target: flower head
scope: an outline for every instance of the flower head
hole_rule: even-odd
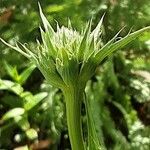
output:
[[[102,33],[102,26],[103,16],[98,24],[95,29],[91,32],[91,25],[92,21],[91,20],[86,24],[85,29],[81,32],[74,30],[71,26],[70,20],[68,23],[68,27],[59,27],[57,23],[57,31],[55,32],[48,21],[44,15],[40,6],[39,7],[40,11],[40,15],[44,26],[44,31],[40,26],[40,30],[42,39],[42,44],[37,40],[37,47],[36,51],[29,50],[25,45],[21,44],[21,47],[25,50],[22,50],[16,43],[16,47],[12,46],[1,39],[3,43],[18,51],[35,63],[40,70],[48,81],[53,85],[60,88],[64,88],[66,86],[72,86],[76,84],[80,84],[84,87],[86,83],[91,77],[93,75],[96,68],[100,63],[103,59],[118,49],[119,49],[126,45],[131,41],[137,37],[143,32],[150,29],[150,27],[147,27],[126,36],[118,41],[115,40],[117,36],[120,32],[119,32],[105,45],[101,48],[101,42],[100,37]]]

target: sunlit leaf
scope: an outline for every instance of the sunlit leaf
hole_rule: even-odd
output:
[[[25,113],[25,109],[21,108],[15,108],[8,111],[8,112],[3,115],[2,120],[5,121],[9,119],[17,117],[23,115]]]
[[[8,90],[13,92],[18,95],[20,95],[23,91],[23,89],[20,85],[20,84],[12,82],[13,81],[5,80],[1,80],[0,78],[0,90]]]

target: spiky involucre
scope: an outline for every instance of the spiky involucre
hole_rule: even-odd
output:
[[[101,42],[100,37],[102,32],[102,28],[103,16],[98,24],[95,29],[91,32],[91,26],[92,22],[91,20],[87,23],[85,28],[82,32],[78,32],[71,27],[70,19],[68,22],[68,27],[59,27],[57,23],[57,31],[55,32],[48,21],[44,15],[40,6],[39,5],[41,19],[42,19],[44,30],[40,27],[40,29],[42,40],[42,45],[37,40],[37,50],[33,52],[33,51],[28,49],[25,45],[21,44],[22,50],[16,43],[16,46],[12,46],[1,39],[2,42],[19,52],[29,59],[34,62],[41,71],[45,77],[51,84],[60,88],[71,85],[77,82],[77,81],[81,83],[85,84],[90,77],[94,74],[95,69],[100,63],[103,59],[115,51],[121,48],[126,45],[144,32],[150,30],[150,27],[147,27],[130,34],[123,38],[118,41],[116,39],[120,31],[105,45],[101,48]]]

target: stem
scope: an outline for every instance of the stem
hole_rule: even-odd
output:
[[[84,150],[84,146],[82,130],[81,119],[81,104],[83,96],[83,92],[81,92],[78,88],[74,87],[69,87],[64,91],[63,92],[65,97],[66,105],[66,110],[67,120],[69,136],[72,149],[73,150]]]

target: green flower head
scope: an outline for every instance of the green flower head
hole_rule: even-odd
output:
[[[102,28],[103,16],[100,21],[96,27],[92,32],[91,29],[91,25],[92,21],[90,20],[86,25],[83,31],[79,32],[73,29],[71,25],[70,21],[68,21],[68,27],[59,27],[57,23],[57,31],[55,32],[50,24],[44,15],[40,6],[39,7],[40,11],[40,15],[44,26],[44,31],[40,26],[40,30],[42,39],[42,44],[37,40],[37,47],[36,51],[29,50],[25,45],[21,44],[21,47],[25,50],[23,50],[17,45],[15,47],[7,43],[1,39],[3,43],[18,51],[35,63],[47,80],[49,82],[53,85],[60,88],[64,88],[66,86],[72,86],[77,83],[84,87],[86,83],[91,77],[94,73],[96,68],[100,63],[103,59],[115,51],[121,48],[140,35],[144,31],[150,29],[150,27],[145,28],[128,35],[116,42],[116,37],[120,32],[116,34],[112,40],[111,40],[105,45],[101,47],[101,42],[100,37],[102,33]]]

